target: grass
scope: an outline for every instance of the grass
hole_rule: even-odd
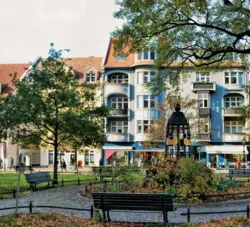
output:
[[[69,216],[65,216],[60,214],[54,213],[37,213],[33,214],[21,214],[16,217],[15,215],[11,215],[1,216],[0,222],[0,226],[3,227],[15,227],[19,226],[26,227],[53,227],[88,227],[90,226],[97,227],[141,227],[145,226],[143,224],[133,223],[105,222],[98,222],[94,219],[84,218]]]
[[[13,198],[13,194],[1,194],[1,193],[12,192],[15,188],[16,190],[18,179],[18,174],[16,173],[0,173],[0,195],[0,199]],[[78,181],[78,177],[80,179],[80,183],[83,184],[89,183],[95,179],[95,176],[91,174],[87,175],[79,174],[58,174],[58,177],[59,185],[61,185],[63,180],[65,186],[70,185],[77,185]],[[30,192],[30,190],[26,191],[23,191],[30,187],[30,185],[26,182],[24,174],[20,174],[20,189],[21,195],[24,195]],[[42,188],[47,186],[47,183],[42,183],[44,184],[39,184],[37,188]],[[53,174],[51,174],[51,178],[53,179]],[[67,182],[67,181],[71,181],[72,182]]]

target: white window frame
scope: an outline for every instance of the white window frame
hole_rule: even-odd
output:
[[[201,82],[210,83],[211,81],[211,76],[209,72],[196,72],[196,82]]]
[[[157,107],[156,106],[156,97],[155,97],[151,95],[137,95],[137,109],[153,108]]]
[[[117,109],[128,109],[128,98],[126,97],[112,97],[111,100],[111,107]]]
[[[200,93],[196,94],[198,95],[198,108],[209,108],[209,94],[207,93]],[[205,105],[206,104],[208,105]]]
[[[108,82],[115,83],[119,83],[117,84],[122,83],[128,83],[128,75],[126,74],[111,74],[110,76],[109,74],[109,79],[110,81]]]
[[[111,121],[110,124],[110,133],[114,133],[127,134],[128,132],[128,121]]]
[[[224,124],[224,132],[227,134],[232,134],[243,133],[243,125],[241,121],[225,121]],[[230,130],[229,131],[227,130],[226,129],[226,128]]]
[[[244,72],[242,71],[228,71],[224,72],[224,84],[236,84],[243,85],[244,83]],[[235,78],[236,79],[234,83],[233,78]],[[226,77],[228,80],[228,82],[226,82]]]
[[[156,53],[155,49],[154,51],[148,50],[150,51],[144,51],[137,53],[136,54],[136,61],[151,60],[156,60]],[[153,56],[155,57],[152,57]]]
[[[242,106],[244,102],[244,98],[241,96],[228,96],[224,98],[225,107],[227,108],[232,107],[238,107]]]
[[[97,82],[96,81],[96,74],[92,72],[88,73],[86,73],[85,77],[85,81],[89,83]],[[89,82],[88,80],[89,78]]]
[[[137,84],[146,84],[150,82],[155,78],[156,72],[154,71],[149,71],[143,70],[145,71],[138,71],[136,75],[137,75]]]
[[[149,134],[149,132],[146,132],[149,127],[150,130],[151,124],[151,120],[137,120],[137,134]]]
[[[85,153],[84,157],[85,161],[85,165],[89,166],[90,165],[94,165],[95,164],[94,159],[95,161],[95,152],[93,151],[87,150]],[[86,164],[87,160],[86,162],[86,157],[88,157],[88,164]]]

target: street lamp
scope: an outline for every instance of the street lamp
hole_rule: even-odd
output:
[[[190,157],[190,150],[191,142],[190,140],[191,136],[189,124],[183,112],[180,111],[181,109],[179,104],[177,104],[175,108],[175,112],[173,112],[167,123],[166,131],[165,156],[170,155],[170,161],[172,157],[174,152],[170,149],[174,146],[176,146],[176,157],[177,161],[180,157],[182,152],[183,156],[187,156],[186,149],[186,145],[188,148],[188,154]]]
[[[246,140],[244,136],[242,140],[243,150],[243,156],[244,168],[244,170],[246,166],[245,159],[245,146]]]

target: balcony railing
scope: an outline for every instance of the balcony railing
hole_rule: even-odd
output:
[[[205,117],[210,116],[210,108],[199,108],[198,111],[198,115],[201,117]]]
[[[241,144],[243,137],[245,137],[245,134],[243,133],[233,133],[235,134],[224,133],[223,136],[223,142],[240,142]]]
[[[116,83],[112,84],[109,83],[105,84],[104,89],[104,95],[105,97],[115,93],[118,94],[122,94],[128,96],[129,92],[129,85],[124,83]]]
[[[210,141],[211,139],[211,135],[207,133],[202,134],[204,133],[200,134],[196,137],[198,137],[198,140],[203,141]]]
[[[127,116],[128,114],[128,109],[115,109],[111,111],[111,116]]]
[[[216,83],[214,82],[192,82],[192,91],[215,91],[216,89]]]
[[[107,141],[114,142],[128,142],[129,140],[129,135],[127,132],[126,134],[122,133],[112,133],[108,132],[107,135]]]
[[[244,113],[243,109],[239,108],[232,108],[228,107],[230,108],[224,108],[223,111],[223,115],[226,116],[240,116]]]

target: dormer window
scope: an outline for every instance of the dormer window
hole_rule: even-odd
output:
[[[124,54],[118,54],[117,57],[118,62],[119,61],[124,60],[126,59],[126,55]]]
[[[87,73],[86,76],[86,80],[84,81],[89,82],[95,82],[95,77],[96,77],[94,73],[90,72],[92,73]]]
[[[140,53],[137,53],[136,56],[136,60],[155,60],[156,58],[156,52],[154,51],[144,51]]]

